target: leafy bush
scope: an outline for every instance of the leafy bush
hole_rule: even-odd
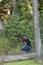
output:
[[[11,44],[10,43],[10,47],[17,47],[17,45],[19,45],[20,41],[19,43],[19,38],[26,34],[27,35],[28,35],[32,43],[33,41],[34,43],[33,37],[34,39],[33,32],[33,22],[34,21],[30,20],[29,21],[21,16],[14,14],[15,15],[11,15],[11,17],[5,26],[5,34],[6,38],[8,38],[9,39]]]
[[[5,38],[5,34],[4,30],[0,30],[0,54],[4,53],[5,51],[5,53],[11,49],[10,46],[10,44],[9,39]]]

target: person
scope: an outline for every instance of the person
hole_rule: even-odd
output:
[[[24,41],[24,46],[20,49],[23,51],[29,52],[27,51],[31,50],[32,46],[31,47],[31,43],[27,36],[25,35],[22,39],[23,43]]]

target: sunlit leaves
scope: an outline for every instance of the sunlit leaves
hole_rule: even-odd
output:
[[[0,0],[1,3],[3,0]]]

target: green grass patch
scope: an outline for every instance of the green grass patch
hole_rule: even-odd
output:
[[[33,60],[24,60],[26,61],[22,61],[14,62],[6,63],[3,65],[42,65],[35,62],[37,61]]]

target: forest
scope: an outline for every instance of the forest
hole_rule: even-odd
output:
[[[35,47],[34,34],[34,28],[33,15],[33,7],[32,0],[0,0],[0,55],[2,50],[2,54],[17,54],[22,53],[20,50],[20,48],[24,45],[22,44],[24,43],[20,42],[20,38],[21,38],[25,35],[27,35],[28,36],[30,40],[32,45],[32,49],[31,52],[35,51]],[[43,19],[43,1],[41,0],[42,1],[38,0],[38,14],[39,18],[40,32],[42,46],[43,48],[43,21],[42,23]]]

